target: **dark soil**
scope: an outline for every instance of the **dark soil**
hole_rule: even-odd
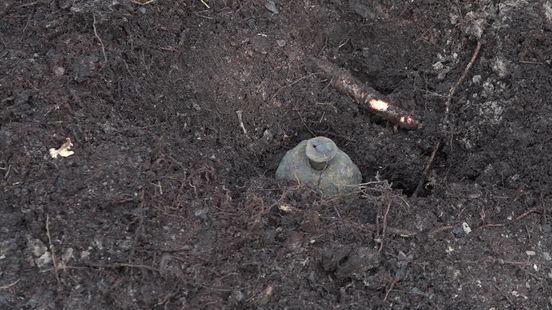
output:
[[[405,1],[401,0],[369,1],[326,0],[276,1],[246,0],[202,1],[155,0],[143,5],[127,0],[3,0],[0,7],[0,309],[356,309],[379,308],[408,309],[550,309],[552,305],[552,143],[552,1],[546,0]],[[329,197],[295,184],[272,179],[282,155],[302,140],[319,135],[330,137],[358,164],[367,185],[349,195]],[[342,67],[424,121],[423,130],[398,130],[332,89],[305,61],[310,57],[326,59]],[[478,40],[483,45],[476,61],[452,100],[446,132],[442,130],[446,97],[471,58]],[[411,196],[438,140],[443,141],[419,196]],[[75,155],[52,159],[47,150],[58,147],[70,137]],[[236,111],[242,111],[246,135],[240,127]]]

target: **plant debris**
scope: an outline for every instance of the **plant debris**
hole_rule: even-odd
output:
[[[68,157],[74,154],[75,153],[71,149],[73,145],[70,138],[66,138],[65,142],[64,142],[59,149],[51,148],[49,150],[50,156],[55,159],[59,156],[64,157]]]

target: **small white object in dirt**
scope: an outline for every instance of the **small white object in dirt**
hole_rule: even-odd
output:
[[[52,261],[52,257],[50,253],[50,252],[47,251],[41,256],[35,260],[36,266],[42,269],[44,267],[49,265]]]
[[[54,70],[54,74],[58,77],[63,76],[65,72],[65,69],[62,67],[56,67]]]
[[[41,240],[37,239],[29,239],[28,242],[28,247],[32,252],[35,257],[39,257],[43,255],[46,251],[47,253],[47,248]]]
[[[55,159],[59,156],[64,157],[68,157],[74,154],[74,153],[71,149],[73,145],[70,138],[66,138],[66,140],[59,149],[51,148],[49,150],[50,156]]]
[[[283,204],[278,207],[280,211],[281,211],[285,213],[290,213],[292,212],[292,208],[288,205],[287,204]]]
[[[268,129],[266,129],[263,133],[262,139],[268,142],[270,142],[274,137],[274,136],[270,130]]]
[[[50,253],[47,248],[41,240],[37,239],[28,239],[27,244],[28,247],[31,251],[35,258],[34,261],[37,267],[42,268],[48,265],[52,262],[52,258]]]
[[[482,78],[482,76],[480,75],[474,75],[472,79],[472,82],[475,84],[479,84],[481,82]]]
[[[508,70],[508,66],[506,60],[502,59],[504,58],[497,57],[494,62],[492,66],[493,71],[500,77],[502,78],[508,75],[509,71]]]
[[[276,3],[272,0],[267,0],[265,4],[265,8],[270,11],[270,12],[274,14],[278,14],[279,12],[278,7],[277,9]]]
[[[197,111],[200,111],[201,110],[201,106],[196,102],[192,102],[192,108]]]
[[[286,45],[286,41],[284,40],[277,40],[276,42],[279,47],[284,47]]]
[[[439,62],[434,63],[432,67],[438,74],[438,78],[439,80],[443,80],[444,79],[446,75],[451,69],[449,66],[444,65],[442,61],[437,61]]]
[[[94,244],[99,250],[103,250],[104,246],[103,248],[103,244],[102,241],[96,238],[94,238]]]
[[[526,251],[526,254],[529,256],[535,256],[536,254],[536,252],[534,251]]]
[[[440,61],[437,62],[432,65],[434,66],[432,66],[435,71],[439,71],[443,69],[444,67],[443,63]]]
[[[550,261],[552,260],[552,257],[550,253],[548,252],[543,252],[542,254],[545,260]]]
[[[460,16],[454,13],[451,13],[449,14],[450,22],[452,25],[456,25],[457,24],[460,17]]]
[[[465,222],[462,223],[462,228],[465,233],[468,234],[472,231],[469,225]]]
[[[80,255],[80,258],[84,260],[89,258],[90,254],[90,252],[85,250],[86,251],[82,251]]]

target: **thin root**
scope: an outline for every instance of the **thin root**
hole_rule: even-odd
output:
[[[470,69],[475,62],[478,56],[479,52],[481,48],[481,43],[482,42],[478,41],[475,49],[471,58],[469,62],[466,66],[462,74],[455,84],[450,90],[445,103],[445,113],[442,124],[447,128],[448,119],[450,111],[450,107],[453,97],[457,92],[459,87],[465,79]],[[412,196],[416,198],[422,188],[424,183],[427,178],[436,154],[441,145],[441,140],[435,146],[426,166],[418,183],[415,191]]]
[[[456,83],[450,90],[445,103],[445,114],[443,124],[447,125],[446,124],[448,120],[452,98],[456,93],[457,92],[460,85],[462,84],[466,77],[468,72],[475,62],[478,56],[481,47],[481,43],[482,42],[478,41],[475,49],[469,63],[468,63],[463,72],[461,76]]]
[[[435,158],[437,152],[441,145],[441,141],[439,141],[435,146],[429,159],[424,170],[415,190],[413,194],[412,193],[412,197],[417,197],[422,188],[424,183],[428,176],[433,162]]]
[[[12,287],[16,285],[20,280],[20,279],[17,280],[11,283],[4,285],[0,286],[0,290],[7,289]]]
[[[129,1],[135,4],[143,6],[146,5],[150,4],[156,1],[157,0],[149,0],[144,2],[140,2],[136,0],[131,0]]]
[[[382,230],[380,246],[378,252],[381,252],[383,249],[385,237],[387,226],[387,217],[390,210],[391,205],[391,201],[390,200],[387,206],[386,212],[384,213],[382,226]]]
[[[102,49],[102,53],[104,58],[104,62],[106,63],[108,62],[105,50],[105,46],[102,40],[98,34],[96,26],[96,18],[94,14],[93,15],[93,27],[94,33],[100,44]]]
[[[208,8],[209,10],[210,8],[210,7],[204,0],[200,0],[202,4]]]
[[[55,252],[51,238],[51,236],[49,226],[49,215],[46,215],[46,231],[49,244],[49,246],[52,258],[53,268],[57,282],[60,284],[60,280],[58,271],[58,267],[57,260],[55,254]]]
[[[244,125],[243,120],[242,112],[241,110],[237,110],[236,113],[238,118],[239,124],[243,132],[247,137],[248,135],[248,133]]]

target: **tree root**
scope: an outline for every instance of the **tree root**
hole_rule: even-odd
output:
[[[348,71],[337,66],[330,62],[315,58],[311,58],[312,66],[316,69],[321,71],[322,76],[331,80],[330,84],[339,92],[350,97],[359,104],[365,106],[374,114],[402,128],[410,130],[420,129],[424,126],[421,121],[416,119],[411,115],[405,112],[398,107],[393,105],[387,101],[383,100],[384,96],[371,87],[365,86],[362,82],[357,79]]]

